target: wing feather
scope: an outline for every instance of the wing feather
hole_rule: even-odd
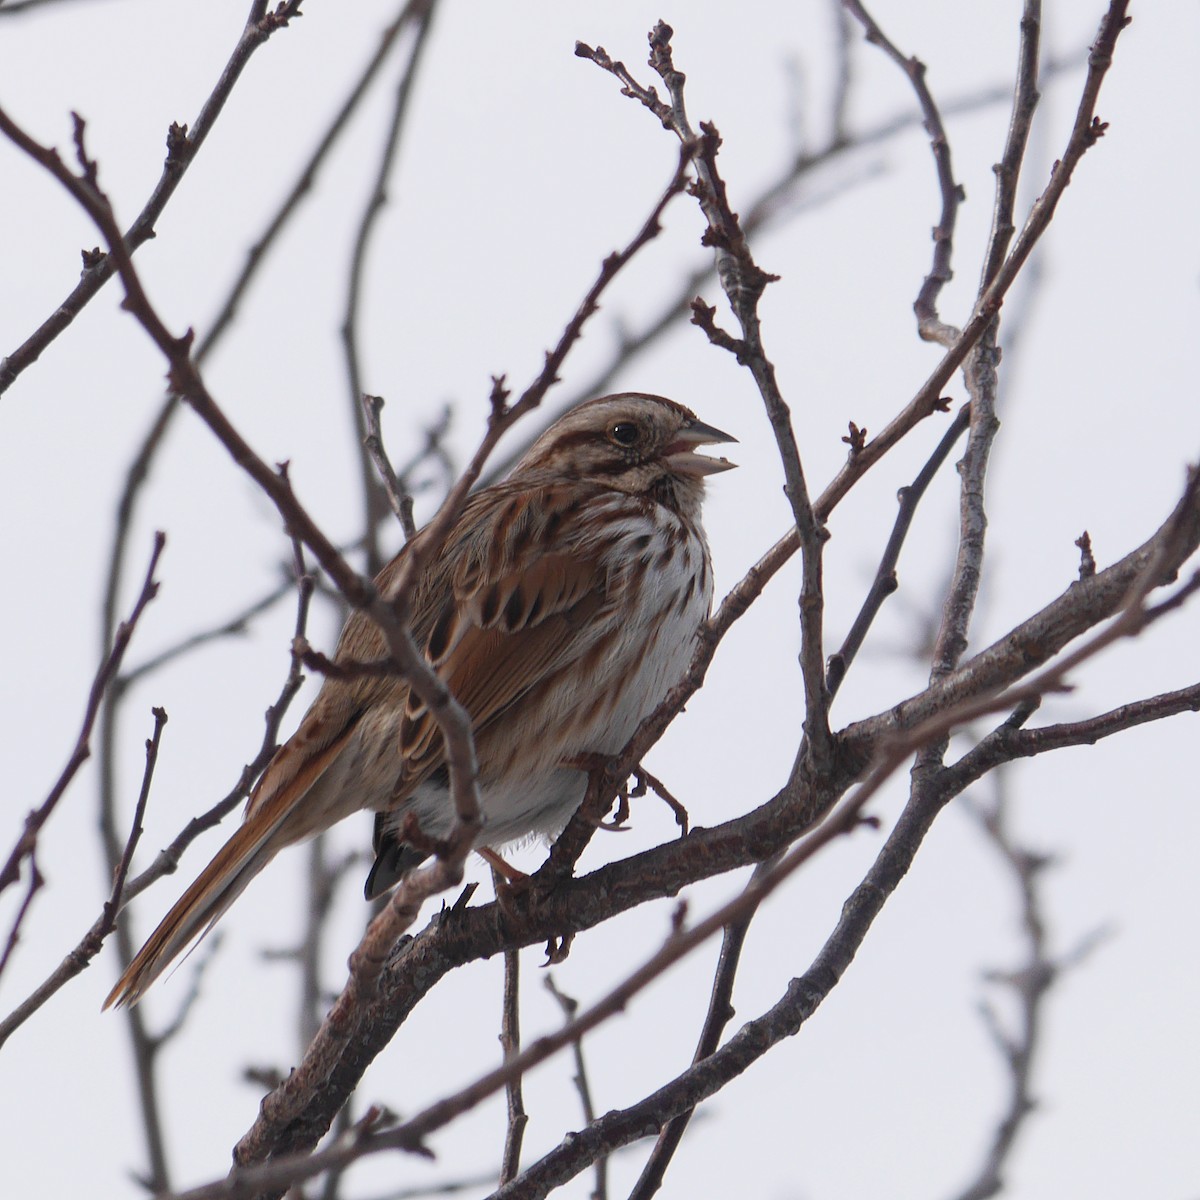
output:
[[[440,609],[427,620],[429,632],[426,650],[440,677],[470,715],[478,738],[496,719],[540,683],[589,650],[593,639],[581,636],[581,630],[603,626],[595,619],[615,601],[620,585],[603,562],[600,547],[573,548],[571,553],[542,553],[544,541],[526,516],[530,511],[546,514],[557,546],[564,541],[564,516],[553,495],[525,492],[518,496],[499,496],[490,517],[477,523],[472,541],[447,550],[458,560],[448,562],[446,574],[454,583],[440,598]],[[404,769],[402,794],[444,763],[443,744],[437,725],[419,698],[410,694],[401,733]]]

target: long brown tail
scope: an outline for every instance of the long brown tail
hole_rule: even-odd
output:
[[[252,880],[282,848],[326,829],[345,812],[341,807],[322,805],[322,797],[309,793],[345,747],[352,733],[355,715],[337,729],[337,737],[311,736],[310,725],[320,727],[324,715],[317,702],[287,745],[275,757],[251,799],[244,822],[161,921],[110,992],[102,1007],[136,1003],[148,988],[189,944],[206,934]]]
[[[191,942],[207,933],[251,881],[288,841],[275,836],[287,814],[271,819],[272,814],[261,812],[250,815],[167,914],[128,966],[104,1002],[103,1008],[136,1003],[147,989]]]

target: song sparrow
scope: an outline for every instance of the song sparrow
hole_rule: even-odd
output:
[[[437,558],[423,565],[412,594],[411,626],[413,637],[472,719],[484,820],[479,845],[494,847],[537,833],[557,835],[585,795],[586,773],[577,765],[589,755],[614,755],[686,670],[713,595],[710,555],[699,519],[705,476],[735,465],[693,453],[698,446],[735,440],[673,401],[636,392],[589,401],[564,415],[539,438],[504,481],[470,497]],[[248,803],[244,822],[158,926],[109,995],[105,1005],[133,1003],[186,946],[210,928],[275,853],[362,809],[374,810],[376,860],[365,885],[368,899],[385,892],[424,857],[401,839],[405,818],[413,813],[422,834],[441,839],[454,825],[442,736],[420,699],[395,675],[329,677],[296,732],[273,758]],[[335,657],[341,664],[385,658],[384,638],[374,621],[355,613],[344,626]],[[375,581],[382,596],[393,595],[406,546]]]

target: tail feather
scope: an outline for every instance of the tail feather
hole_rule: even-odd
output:
[[[134,1004],[187,946],[203,937],[280,849],[328,828],[342,813],[335,807],[323,807],[318,796],[308,795],[348,743],[356,717],[352,715],[337,737],[313,748],[303,736],[304,726],[275,758],[252,798],[244,821],[159,924],[108,995],[102,1008]]]
[[[252,817],[238,829],[167,914],[131,962],[104,1002],[103,1008],[136,1003],[148,988],[189,944],[205,935],[285,842],[272,837],[278,830],[283,818],[263,823]]]

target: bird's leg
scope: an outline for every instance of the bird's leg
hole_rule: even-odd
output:
[[[490,865],[500,879],[511,887],[527,886],[530,876],[526,873],[514,867],[495,851],[486,847],[478,847],[475,852]]]
[[[611,774],[616,763],[612,756],[591,752],[584,752],[560,764],[565,768],[585,771],[589,777],[588,793],[595,793],[597,805],[589,811],[587,800],[581,810],[581,814],[593,827],[613,831],[621,831],[629,815],[627,783],[620,785],[616,794],[618,808],[611,823],[603,819],[612,803],[612,795],[606,795],[604,789],[597,790],[598,783],[602,784]],[[602,803],[603,809],[594,811]]]
[[[531,876],[515,868],[497,853],[489,848],[482,847],[476,849],[476,853],[491,867],[496,902],[505,915],[514,920],[519,917],[515,901],[517,896],[524,893],[535,894],[531,891],[532,881]]]
[[[576,862],[586,847],[595,829],[602,826],[604,817],[610,807],[619,786],[614,782],[616,759],[604,754],[585,752],[562,761],[559,765],[563,769],[585,771],[589,777],[583,801],[564,829],[555,840],[548,858],[533,878],[536,888],[547,893],[573,875]]]
[[[570,949],[574,939],[574,933],[568,933],[561,936],[553,936],[548,940],[545,948],[546,960],[541,966],[546,967],[560,964],[566,960],[569,955]]]
[[[685,836],[689,828],[689,815],[686,808],[666,787],[660,780],[639,763],[631,771],[635,783],[631,790],[627,780],[616,793],[617,809],[610,821],[605,821],[602,814],[584,814],[596,827],[609,832],[624,832],[630,815],[629,799],[645,796],[649,788],[654,791],[670,808],[680,829],[680,836]],[[597,775],[602,778],[612,770],[614,759],[601,754],[583,753],[565,762],[562,766],[586,771],[589,775],[589,785],[594,784]],[[606,799],[604,813],[608,809],[611,799]]]
[[[686,836],[689,828],[689,815],[685,807],[665,786],[660,780],[648,772],[639,763],[634,769],[633,773],[638,782],[630,794],[634,797],[645,795],[648,787],[654,791],[670,808],[680,829],[680,837]]]
[[[637,786],[641,786],[644,795],[644,786],[639,783],[631,793],[627,778],[617,793],[617,807],[615,813],[610,821],[599,820],[596,827],[607,832],[626,832],[629,827],[627,823],[630,816],[630,806],[629,802],[631,795],[638,795]]]

